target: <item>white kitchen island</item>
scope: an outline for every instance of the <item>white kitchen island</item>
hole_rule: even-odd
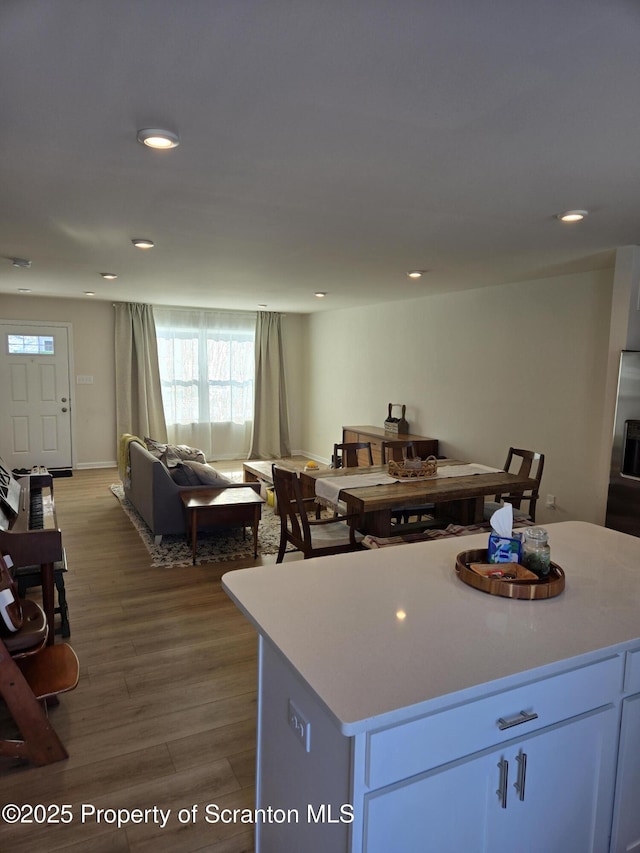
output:
[[[222,586],[259,632],[257,805],[256,842],[257,853],[460,853],[575,853],[640,850],[640,539],[578,521],[547,525],[553,558],[566,572],[566,587],[560,597],[528,602],[491,596],[463,584],[454,571],[457,552],[487,545],[484,534],[234,571],[224,574]]]

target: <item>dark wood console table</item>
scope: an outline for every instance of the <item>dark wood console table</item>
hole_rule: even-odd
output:
[[[370,442],[375,465],[382,464],[381,451],[381,443],[385,440],[405,440],[414,442],[416,455],[423,459],[431,455],[438,456],[438,439],[412,434],[392,433],[376,426],[342,426],[342,442]]]

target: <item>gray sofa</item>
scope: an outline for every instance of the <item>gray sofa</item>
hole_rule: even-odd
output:
[[[180,492],[211,489],[212,485],[197,485],[181,486],[175,483],[168,468],[141,444],[134,441],[129,444],[129,475],[123,484],[126,496],[149,527],[155,539],[156,544],[160,543],[163,535],[186,533],[185,514],[180,496]],[[230,483],[224,487],[235,488],[250,485],[259,487],[259,484]]]

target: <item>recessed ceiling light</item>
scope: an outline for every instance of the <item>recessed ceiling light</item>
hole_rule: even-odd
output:
[[[88,296],[94,296],[95,294],[95,292],[91,291],[85,291],[84,294]]]
[[[162,129],[142,129],[137,132],[137,140],[141,143],[149,147],[157,149],[170,149],[179,146],[179,138],[175,133]]]
[[[328,294],[325,292],[315,292],[314,295],[318,298],[323,298]]]
[[[579,210],[570,210],[556,215],[558,219],[564,222],[574,222],[581,221],[588,216],[588,210]]]
[[[21,293],[30,293],[32,292],[31,289],[25,288],[18,288],[18,292]]]
[[[144,238],[136,238],[132,240],[132,244],[136,247],[140,249],[149,249],[154,247],[154,243],[152,240]]]
[[[257,307],[263,309],[267,308],[268,307],[266,303],[259,303]]]
[[[408,272],[407,271],[407,276],[411,278],[416,279],[421,278],[426,271],[424,270],[412,270]]]
[[[100,273],[100,274],[104,279],[109,280],[113,280],[117,279],[118,275],[111,273]]]

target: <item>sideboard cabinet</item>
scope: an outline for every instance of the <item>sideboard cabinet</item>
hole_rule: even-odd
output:
[[[382,464],[381,443],[385,440],[405,440],[414,442],[416,455],[423,459],[431,455],[438,456],[438,439],[412,434],[395,434],[373,426],[342,426],[342,443],[359,442],[370,442],[372,450],[373,460],[376,465]]]

